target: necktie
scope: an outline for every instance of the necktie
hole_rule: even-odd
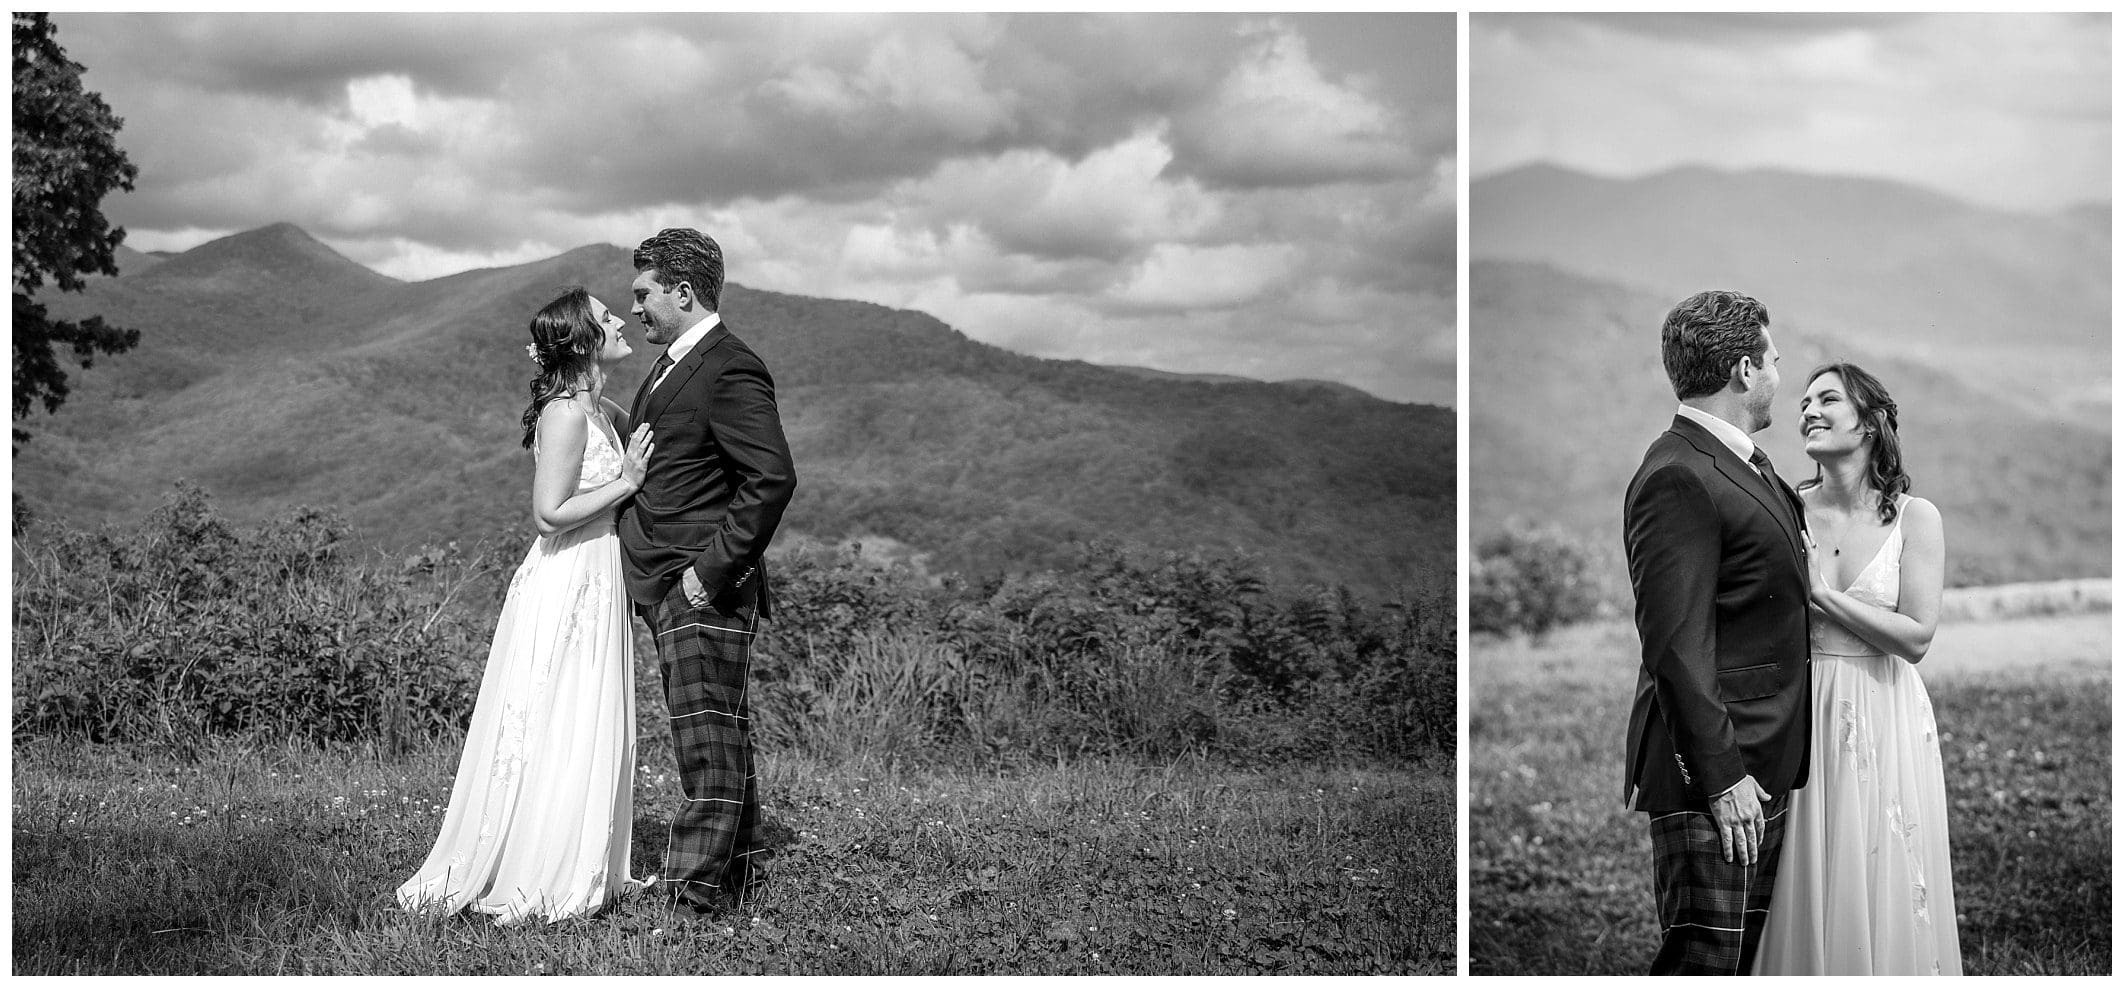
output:
[[[1757,446],[1750,457],[1750,462],[1763,478],[1779,501],[1783,501],[1788,521],[1797,529],[1804,532],[1806,528],[1803,510],[1797,500],[1787,493],[1787,489],[1778,478],[1769,458],[1760,446]]]
[[[645,379],[636,396],[630,413],[631,417],[639,420],[643,404],[664,373],[674,362],[667,352],[661,353],[653,366],[651,374]]]
[[[1766,452],[1758,445],[1751,454],[1750,462],[1764,478],[1774,489],[1778,488],[1777,476]]]

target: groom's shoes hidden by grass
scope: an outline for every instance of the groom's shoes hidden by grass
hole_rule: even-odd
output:
[[[751,906],[763,898],[776,865],[776,856],[773,850],[763,847],[750,855],[739,859],[723,875],[722,886],[740,909]]]
[[[668,911],[675,922],[698,922],[711,921],[745,911],[760,902],[767,888],[771,871],[771,859],[749,868],[739,867],[725,873],[723,887],[713,891],[697,889],[691,894],[682,893],[677,885],[666,883]],[[742,883],[737,879],[740,874],[745,875]]]

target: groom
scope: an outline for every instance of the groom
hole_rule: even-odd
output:
[[[1680,404],[1670,429],[1653,442],[1626,492],[1624,536],[1643,656],[1627,736],[1626,800],[1649,817],[1662,941],[1652,974],[1739,974],[1749,970],[1766,915],[1782,844],[1787,793],[1803,784],[1807,775],[1810,689],[1804,515],[1799,501],[1749,436],[1767,426],[1780,377],[1766,309],[1753,298],[1729,292],[1703,292],[1682,302],[1667,315],[1662,332],[1662,362]]]
[[[791,458],[779,419],[772,379],[760,359],[722,323],[718,310],[725,275],[722,253],[716,242],[693,229],[664,229],[634,251],[633,315],[645,325],[648,342],[667,346],[634,399],[630,421],[650,424],[655,445],[643,485],[621,515],[619,526],[628,594],[655,637],[685,801],[673,819],[662,874],[677,905],[708,913],[723,899],[742,897],[755,882],[754,857],[762,853],[747,698],[749,655],[758,618],[771,617],[771,600],[763,556],[796,486]]]

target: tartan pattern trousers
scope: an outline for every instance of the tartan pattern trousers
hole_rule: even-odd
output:
[[[757,626],[756,591],[749,588],[697,608],[687,601],[682,584],[675,584],[662,601],[640,610],[654,635],[684,799],[673,818],[661,874],[675,900],[702,909],[711,908],[720,894],[741,895],[753,881],[752,858],[763,851],[759,839],[760,809],[751,739],[748,681],[750,653]]]
[[[1784,836],[1789,794],[1781,794],[1764,804],[1765,828],[1754,866],[1723,860],[1717,825],[1708,812],[1684,811],[1654,814],[1650,821],[1655,866],[1654,883],[1662,940],[1650,974],[1745,975],[1750,972],[1768,913]]]

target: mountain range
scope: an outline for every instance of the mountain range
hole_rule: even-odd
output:
[[[1988,393],[2066,419],[2109,419],[2110,249],[2107,210],[2087,207],[2046,215],[2003,212],[1889,180],[1762,169],[1731,171],[1689,166],[1631,180],[1598,177],[1551,165],[1530,165],[1478,179],[1470,187],[1470,258],[1532,262],[1675,299],[1709,287],[1740,290],[1765,302],[1775,327],[1798,329],[1894,351],[1965,378]],[[2102,357],[2096,374],[2083,364],[2088,356]]]
[[[1659,325],[1669,307],[1698,290],[1742,290],[1767,304],[1784,381],[1772,426],[1756,436],[1789,481],[1813,475],[1797,435],[1797,400],[1810,369],[1832,360],[1853,360],[1880,376],[1896,399],[1913,492],[1939,504],[1948,525],[1950,585],[2108,575],[2110,553],[2110,267],[2106,207],[2045,216],[2004,213],[1879,179],[1688,168],[1632,180],[1606,179],[1542,164],[1482,178],[1471,183],[1469,331],[1471,536],[1478,542],[1515,520],[1558,525],[1594,548],[1605,587],[1626,592],[1619,547],[1622,491],[1648,444],[1670,422],[1675,401],[1659,361]]]
[[[1444,577],[1454,564],[1455,422],[1450,409],[1385,401],[1337,384],[1210,379],[1025,356],[980,343],[921,312],[751,289],[733,282],[722,297],[726,321],[770,366],[800,483],[781,544],[865,542],[940,572],[979,577],[1067,564],[1071,543],[1106,537],[1163,549],[1251,553],[1278,582],[1340,584],[1368,594]],[[143,334],[139,347],[74,373],[74,393],[59,413],[25,421],[34,437],[15,457],[15,486],[34,513],[86,524],[140,516],[183,477],[203,485],[232,519],[257,520],[302,503],[336,508],[383,547],[496,537],[528,539],[529,454],[519,444],[532,366],[523,354],[529,316],[566,285],[582,284],[624,313],[633,272],[626,249],[598,244],[532,263],[406,283],[363,268],[292,225],[276,224],[168,255],[121,250],[119,274],[48,302],[59,317],[94,312]],[[638,353],[606,388],[624,404],[651,363],[632,322]]]

